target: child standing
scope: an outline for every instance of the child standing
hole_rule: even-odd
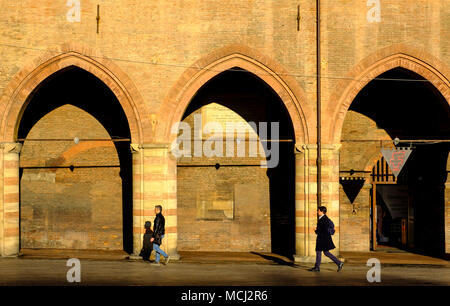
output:
[[[151,239],[153,236],[153,232],[151,229],[151,223],[150,221],[146,221],[144,226],[145,230],[145,233],[143,237],[143,247],[140,254],[142,257],[144,261],[149,262],[150,260],[150,256],[153,249],[153,241],[152,243]]]

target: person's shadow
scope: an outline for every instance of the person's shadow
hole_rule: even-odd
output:
[[[251,252],[251,253],[259,256],[267,260],[269,260],[275,263],[276,264],[293,267],[300,267],[294,263],[290,261],[287,261],[281,258],[274,256],[263,254],[256,252]]]

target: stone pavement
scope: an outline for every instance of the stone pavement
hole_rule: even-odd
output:
[[[439,265],[446,266],[450,267],[450,260],[448,260],[417,254],[405,252],[395,250],[393,251],[382,251],[360,252],[341,252],[340,255],[345,258],[346,263],[350,263],[361,264],[366,263],[369,258],[375,258],[379,259],[383,263],[387,264],[412,265]]]
[[[234,263],[238,262],[253,263],[275,263],[288,265],[294,263],[292,260],[284,256],[272,253],[244,252],[206,252],[180,251],[181,258],[180,262],[185,263]],[[378,258],[382,263],[389,264],[440,265],[450,265],[450,260],[446,260],[438,258],[411,253],[394,248],[385,248],[374,252],[341,252],[340,256],[343,257],[346,263],[365,264],[369,258]],[[121,260],[131,257],[123,251],[85,250],[47,249],[21,249],[21,258],[30,259],[67,259],[71,258],[103,260]],[[323,256],[323,262],[326,262],[327,257]]]
[[[81,259],[81,285],[135,285],[139,286],[166,285],[181,286],[185,285],[196,286],[230,286],[235,285],[248,286],[315,286],[319,285],[342,286],[425,285],[450,285],[450,265],[412,265],[384,264],[381,260],[381,283],[369,283],[366,278],[366,273],[371,268],[362,263],[346,263],[343,270],[338,273],[334,264],[323,264],[320,273],[313,273],[306,270],[311,264],[295,264],[279,260],[268,260],[259,262],[249,261],[204,261],[192,262],[174,261],[166,266],[156,267],[142,261],[130,260],[115,260]],[[41,259],[20,257],[18,258],[0,258],[0,285],[64,285],[73,286],[77,284],[67,282],[66,277],[67,271],[71,268],[66,266],[66,259]]]

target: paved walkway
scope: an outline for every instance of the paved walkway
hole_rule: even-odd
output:
[[[450,285],[450,265],[401,265],[385,264],[381,260],[381,283],[368,283],[366,276],[369,269],[365,264],[347,262],[343,270],[338,273],[334,264],[323,264],[320,273],[314,273],[306,270],[311,266],[304,264],[298,265],[268,260],[263,262],[241,261],[217,262],[207,261],[202,263],[175,261],[166,266],[156,267],[142,261],[126,260],[107,260],[81,259],[81,285],[168,285],[181,286],[185,285],[216,286],[248,285],[261,286],[319,286],[328,285],[337,286],[421,285]],[[75,285],[67,282],[66,276],[68,269],[65,259],[6,258],[0,258],[0,285]]]
[[[369,258],[375,258],[379,259],[382,263],[387,264],[393,264],[416,265],[435,265],[450,266],[450,260],[446,260],[438,258],[411,253],[406,252],[386,251],[374,251],[372,252],[341,252],[341,256],[345,258],[346,263],[354,263],[359,264],[366,263]]]
[[[292,260],[284,256],[271,253],[247,252],[196,252],[180,251],[181,258],[180,263],[275,263],[283,265],[291,265],[295,263]],[[450,260],[446,260],[407,252],[392,248],[385,248],[381,250],[373,252],[341,252],[340,256],[344,258],[346,263],[362,264],[366,264],[369,258],[376,258],[385,264],[401,264],[424,265],[450,265]],[[103,260],[120,260],[129,258],[129,255],[123,251],[80,250],[43,249],[39,250],[27,249],[21,249],[22,258],[29,259],[66,259],[73,258]]]

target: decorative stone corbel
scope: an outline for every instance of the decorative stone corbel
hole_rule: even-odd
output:
[[[135,153],[139,153],[140,149],[140,145],[135,143],[131,143],[130,145],[130,149],[132,154]]]
[[[304,154],[306,149],[307,149],[307,146],[304,144],[300,143],[296,143],[295,146],[294,150],[294,154]]]
[[[19,154],[21,151],[23,145],[21,143],[15,142],[13,143],[2,143],[2,148],[5,154],[10,153],[14,153]]]

